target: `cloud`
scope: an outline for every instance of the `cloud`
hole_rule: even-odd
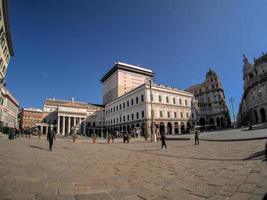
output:
[[[48,76],[45,72],[41,72],[42,75],[46,78],[48,78]]]

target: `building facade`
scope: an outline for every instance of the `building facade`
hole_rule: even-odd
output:
[[[134,65],[132,65],[120,62],[118,62],[102,77],[101,81],[103,84],[103,103],[104,105],[112,101],[118,97],[126,93],[147,82],[148,80],[153,79],[154,75],[153,71],[152,70]]]
[[[101,105],[91,104],[83,102],[78,102],[73,99],[71,101],[52,99],[46,99],[44,105],[43,113],[45,114],[43,122],[46,123],[46,127],[42,128],[47,130],[47,126],[51,126],[53,130],[57,132],[57,134],[68,135],[72,134],[72,133],[77,131],[83,135],[89,134],[90,130],[88,122],[90,122],[95,125],[94,129],[99,129],[99,124],[104,122],[96,120],[104,120],[96,116],[96,113],[103,110],[103,108]],[[96,130],[93,131],[96,132]]]
[[[0,109],[0,122],[1,122],[3,126],[13,128],[18,128],[18,121],[19,107],[19,103],[16,99],[7,89],[3,87],[1,90]]]
[[[255,59],[253,64],[249,63],[248,59],[244,55],[243,62],[244,62],[243,69],[243,82],[244,80],[243,90],[244,90],[239,108],[237,120],[239,125],[247,125],[248,123],[253,124],[261,123],[266,122],[267,98],[267,53],[264,53],[261,57]]]
[[[204,82],[190,87],[187,91],[192,92],[198,102],[198,109],[199,107],[198,116],[198,124],[202,126],[216,126],[216,128],[224,128],[230,126],[231,122],[228,108],[225,99],[224,88],[223,90],[222,84],[219,78],[215,72],[210,69],[206,74],[206,78]]]
[[[43,122],[44,115],[42,110],[38,108],[22,108],[19,114],[20,122],[19,128],[24,130],[34,128],[39,124]]]
[[[152,84],[150,89],[150,84],[144,84],[128,92],[105,105],[105,125],[108,132],[126,132],[130,133],[137,129],[141,130],[141,133],[151,133],[151,126],[153,120],[153,130],[158,134],[163,131],[168,134],[176,134],[183,133],[195,125],[196,117],[196,112],[194,106],[194,98],[192,93],[161,85]]]
[[[11,55],[12,56],[14,56],[14,54],[11,37],[10,30],[9,22],[8,17],[8,9],[7,0],[0,0],[0,44],[0,80],[3,80],[0,82],[2,82],[6,75],[7,70]]]

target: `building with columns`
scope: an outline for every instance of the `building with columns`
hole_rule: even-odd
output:
[[[72,134],[74,131],[78,131],[81,135],[86,135],[87,124],[85,121],[89,122],[91,118],[89,117],[93,115],[98,111],[104,110],[101,105],[91,104],[83,102],[78,102],[73,99],[70,101],[54,99],[46,99],[44,105],[43,111],[45,116],[43,122],[52,127],[53,130],[57,132],[57,134],[68,135]]]
[[[154,78],[154,73],[149,69],[142,67],[134,65],[127,64],[122,62],[118,62],[102,77],[101,81],[103,84],[103,103],[104,105],[114,100],[122,95],[127,93],[139,86],[145,83]]]
[[[150,89],[150,84],[143,84],[129,92],[122,95],[111,102],[107,103],[105,106],[105,123],[107,131],[112,133],[117,132],[126,132],[130,133],[135,130],[140,129],[142,133],[151,133],[151,126],[153,120],[153,128],[157,134],[164,131],[168,134],[177,134],[186,132],[196,124],[197,114],[194,105],[194,97],[192,93],[177,89],[161,85],[152,84]]]
[[[217,128],[224,128],[230,126],[231,122],[228,108],[226,103],[224,91],[222,84],[219,77],[213,70],[209,69],[209,71],[207,72],[205,81],[203,83],[192,86],[186,90],[193,93],[198,102],[198,106],[199,110],[198,115],[198,124],[202,126],[211,125],[209,126],[214,126]]]
[[[263,53],[259,58],[255,59],[252,65],[244,54],[243,63],[244,61],[243,70],[243,83],[244,81],[243,90],[244,90],[239,108],[237,120],[238,125],[247,125],[248,123],[252,124],[263,123],[267,121],[267,117],[266,113],[267,107],[267,53]]]

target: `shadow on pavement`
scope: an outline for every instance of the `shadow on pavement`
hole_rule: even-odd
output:
[[[30,147],[42,150],[49,151],[47,148],[39,147],[40,146],[29,145]]]
[[[259,160],[266,161],[265,154],[265,150],[261,150],[261,151],[256,152],[252,154],[248,157],[243,160]]]

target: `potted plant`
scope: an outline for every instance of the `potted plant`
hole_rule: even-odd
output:
[[[109,144],[112,138],[112,135],[110,134],[108,134],[107,140],[108,144]]]
[[[72,138],[73,142],[73,144],[78,136],[77,135],[77,134],[72,134]]]
[[[96,142],[96,139],[97,137],[95,133],[92,134],[93,144],[97,143]]]

